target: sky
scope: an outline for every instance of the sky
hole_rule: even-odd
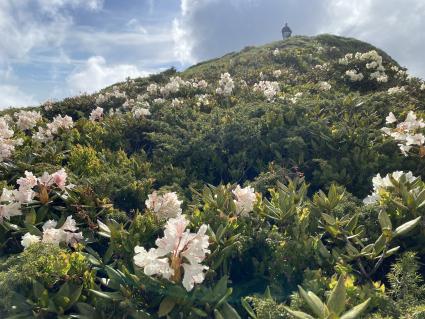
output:
[[[311,36],[324,33],[328,33],[357,38],[368,42],[384,50],[414,75],[425,79],[425,0],[206,0],[0,0],[0,107],[37,105],[49,99],[61,99],[68,96],[95,92],[106,86],[130,77],[144,76],[161,71],[173,66],[181,70],[197,62],[216,57],[253,45],[260,45],[281,39],[280,29],[287,20],[294,34]]]

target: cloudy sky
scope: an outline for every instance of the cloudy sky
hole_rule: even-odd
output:
[[[230,51],[238,50],[248,45],[259,45],[280,39],[280,30],[284,22],[288,21],[295,34],[306,35],[329,33],[358,38],[369,42],[385,50],[415,75],[425,78],[425,0],[212,0],[0,0],[0,107],[37,104],[51,98],[56,99],[85,92],[93,92],[127,77],[143,76],[174,66],[178,69],[182,69],[198,61],[222,55]]]

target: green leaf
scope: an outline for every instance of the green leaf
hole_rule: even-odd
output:
[[[379,222],[383,231],[386,230],[392,230],[392,224],[390,219],[388,215],[385,211],[381,210],[378,216]]]
[[[229,304],[226,301],[222,306],[220,310],[220,312],[223,316],[226,319],[241,319],[241,318],[234,308]]]
[[[346,294],[345,283],[345,276],[341,275],[336,286],[335,287],[332,291],[329,297],[327,305],[330,312],[334,313],[339,316],[345,309]]]
[[[36,213],[34,209],[31,209],[30,212],[25,215],[25,223],[33,225],[36,223]]]
[[[88,290],[93,293],[95,295],[102,298],[114,301],[119,301],[124,299],[120,292],[108,292],[98,291],[91,289]]]
[[[172,311],[176,304],[175,300],[173,298],[169,297],[165,297],[160,304],[158,312],[158,316],[161,317],[163,317],[167,315]]]
[[[394,232],[394,237],[400,236],[404,235],[408,233],[416,227],[419,223],[421,219],[421,217],[419,217],[406,223],[396,228],[396,229]]]
[[[301,297],[304,299],[310,308],[315,314],[321,318],[326,316],[328,314],[328,310],[325,304],[321,301],[319,297],[317,297],[314,293],[310,291],[306,292],[301,286],[298,286]]]
[[[364,302],[356,306],[344,314],[342,315],[340,319],[356,319],[366,310],[369,303],[371,299],[369,298]]]
[[[315,319],[314,317],[310,316],[310,315],[300,311],[294,311],[289,308],[284,306],[283,308],[290,314],[296,318],[299,319]]]
[[[376,255],[381,253],[385,247],[386,243],[386,239],[384,235],[382,233],[381,235],[376,241],[374,244],[374,251]]]
[[[254,311],[249,303],[243,298],[241,298],[241,303],[243,307],[248,314],[252,319],[257,319],[257,317]]]
[[[192,307],[191,310],[196,314],[201,317],[206,317],[209,315],[206,312],[198,308]]]
[[[325,213],[323,213],[321,214],[322,218],[326,221],[325,222],[331,225],[335,225],[336,223],[336,222],[335,218]]]
[[[216,309],[214,309],[214,319],[224,319],[223,315]]]

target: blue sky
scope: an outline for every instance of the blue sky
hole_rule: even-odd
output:
[[[339,0],[0,0],[0,107],[37,104],[49,99],[57,99],[85,92],[93,92],[127,77],[143,76],[173,66],[182,69],[198,61],[219,56],[231,51],[238,50],[248,45],[258,45],[279,39],[281,27],[286,19],[296,34],[313,35],[325,32],[354,37],[367,41],[385,50],[415,75],[425,78],[425,60],[422,55],[425,47],[425,0],[404,0],[402,8],[399,0],[359,0],[355,1]]]

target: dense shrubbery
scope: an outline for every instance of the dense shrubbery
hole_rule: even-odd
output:
[[[226,318],[376,318],[423,318],[425,314],[423,281],[425,192],[425,173],[423,129],[425,86],[419,79],[412,78],[384,53],[356,40],[325,35],[313,38],[298,37],[257,48],[251,48],[191,67],[182,73],[171,70],[142,79],[128,80],[94,95],[85,95],[58,102],[49,102],[30,111],[6,110],[0,120],[0,259],[0,317],[9,318]]]

